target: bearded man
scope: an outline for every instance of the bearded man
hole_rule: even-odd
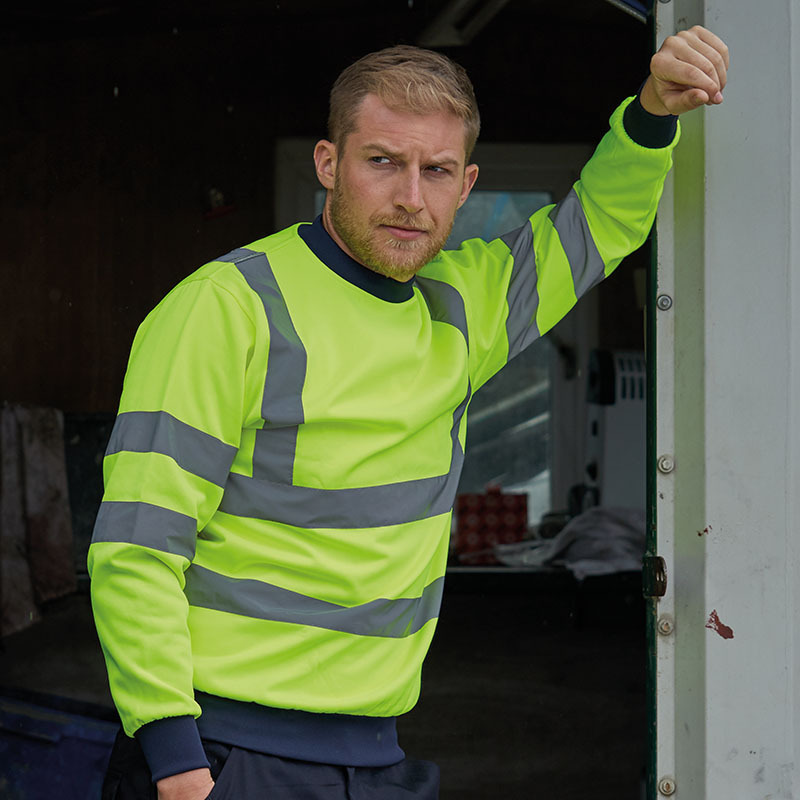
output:
[[[475,390],[566,314],[580,296],[608,273],[649,234],[677,135],[676,115],[703,104],[720,104],[729,60],[724,43],[701,27],[666,40],[639,95],[624,102],[612,115],[609,130],[566,199],[535,212],[522,227],[492,241],[468,240],[455,252],[442,251],[457,212],[479,176],[470,156],[480,128],[474,93],[464,70],[435,52],[400,46],[366,56],[343,71],[331,93],[329,137],[314,148],[315,171],[328,193],[322,215],[219,257],[182,281],[145,320],[136,336],[105,464],[106,489],[89,556],[94,614],[122,724],[104,787],[105,799],[201,800],[205,798],[436,798],[439,774],[434,764],[406,759],[397,741],[395,718],[415,706],[421,667],[436,625],[446,564],[453,503],[463,458],[467,408]]]

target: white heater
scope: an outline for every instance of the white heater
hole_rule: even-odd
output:
[[[593,503],[608,507],[644,509],[646,500],[646,367],[643,352],[596,350],[590,354],[588,377],[588,417],[585,480],[587,491],[586,496],[593,498]]]

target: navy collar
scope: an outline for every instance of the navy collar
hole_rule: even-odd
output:
[[[325,229],[320,215],[310,224],[301,224],[298,229],[299,235],[320,261],[345,280],[378,298],[395,303],[403,302],[413,297],[413,279],[406,282],[400,282],[380,274],[358,263],[342,250]]]

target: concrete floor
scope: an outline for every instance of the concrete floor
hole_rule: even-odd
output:
[[[408,754],[436,761],[442,769],[442,800],[530,799],[586,800],[639,800],[646,747],[644,689],[645,642],[637,611],[630,615],[631,594],[614,590],[610,595],[577,595],[571,590],[530,591],[523,586],[500,592],[477,576],[467,586],[462,582],[446,594],[438,633],[424,671],[422,696],[416,709],[399,721],[401,743]],[[94,632],[87,595],[79,594],[50,604],[41,623],[4,640],[0,652],[0,691],[4,688],[26,689],[111,707],[102,656]]]

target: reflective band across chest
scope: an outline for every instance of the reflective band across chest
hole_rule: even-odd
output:
[[[380,598],[358,606],[348,607],[310,597],[273,585],[256,580],[234,578],[223,575],[193,564],[186,572],[186,595],[191,605],[265,620],[291,623],[365,636],[392,638],[405,638],[417,632],[428,622],[438,616],[442,594],[444,578],[438,578],[425,587],[420,597],[392,599]]]
[[[222,512],[236,516],[265,519],[306,528],[367,528],[399,524],[449,513],[454,500],[464,456],[458,436],[461,422],[471,396],[471,388],[454,412],[451,430],[452,453],[449,471],[441,476],[388,484],[348,489],[322,489],[293,485],[298,428],[304,421],[302,394],[307,364],[307,357],[266,254],[240,248],[218,260],[234,263],[263,303],[270,330],[269,358],[262,408],[265,425],[256,435],[252,478],[235,473],[229,476],[219,508]],[[463,298],[452,286],[433,279],[419,279],[418,284],[434,321],[447,323],[457,328],[469,342]]]

